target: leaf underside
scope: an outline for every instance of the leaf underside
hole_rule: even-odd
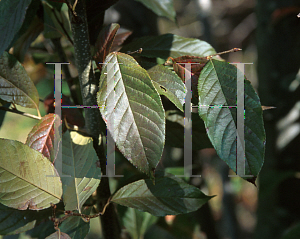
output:
[[[5,139],[0,139],[0,203],[1,203],[7,206],[21,210],[25,210],[28,208],[34,210],[38,210],[50,207],[51,203],[55,204],[60,201],[62,193],[62,187],[59,175],[58,176],[54,167],[49,160],[37,151],[17,141]]]

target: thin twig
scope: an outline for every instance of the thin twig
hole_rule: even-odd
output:
[[[25,116],[31,118],[39,120],[43,118],[42,117],[30,114],[30,113],[23,112],[16,109],[12,109],[0,106],[0,110],[2,110],[14,113]]]

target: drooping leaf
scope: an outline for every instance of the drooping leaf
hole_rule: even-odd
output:
[[[120,27],[120,25],[116,23],[113,23],[103,28],[99,34],[98,38],[97,38],[95,46],[96,52],[96,53],[94,56],[97,66],[101,71],[103,65],[98,63],[103,63],[107,55],[110,53],[113,42],[117,32]]]
[[[34,108],[38,109],[39,97],[37,90],[32,81],[27,74],[23,67],[13,56],[6,52],[4,52],[0,59],[0,98],[6,101],[26,107],[30,108]]]
[[[165,95],[171,101],[175,104],[177,108],[183,111],[183,105],[185,101],[186,89],[186,88],[182,81],[176,74],[169,70],[165,67],[161,65],[156,65],[148,70],[148,73],[152,80],[153,84],[160,95]]]
[[[0,204],[0,235],[9,235],[18,234],[29,230],[35,227],[37,223],[42,220],[47,220],[51,214],[51,209],[47,209],[42,211],[22,210],[19,210],[15,209],[5,206],[2,204]],[[52,223],[52,229],[53,227],[53,221]]]
[[[112,197],[111,201],[121,205],[134,208],[143,211],[148,212],[155,216],[175,215],[194,211],[198,209],[210,199],[211,197],[204,194],[197,188],[185,182],[181,179],[170,174],[166,174],[165,176],[155,178],[155,186],[150,179],[143,179],[127,185],[118,190]]]
[[[174,112],[168,111],[166,119],[166,145],[173,147],[180,148],[184,148],[184,115],[178,112]],[[200,119],[197,113],[192,113],[192,149],[196,150],[200,150],[206,148],[213,148],[213,147],[207,135],[204,123],[202,119]]]
[[[55,169],[51,162],[39,152],[17,141],[5,139],[0,139],[0,203],[1,203],[7,206],[21,210],[25,210],[28,208],[34,210],[38,210],[50,207],[50,203],[56,204],[60,201],[62,193],[62,186],[60,178],[57,174]]]
[[[205,124],[206,130],[210,139],[220,158],[223,159],[236,173],[237,155],[237,137],[239,141],[239,135],[237,135],[237,114],[236,110],[237,92],[237,67],[228,63],[215,60],[210,60],[203,69],[200,75],[198,84],[199,102],[199,114]],[[245,175],[253,175],[255,180],[263,164],[264,158],[265,132],[263,124],[261,103],[249,81],[245,79],[244,82],[245,105],[244,110],[245,114],[244,117],[245,161]],[[244,159],[239,159],[238,163]]]
[[[173,0],[135,0],[142,3],[146,6],[146,7],[150,9],[159,16],[167,17],[168,18],[173,21],[175,21],[176,14],[173,3]]]
[[[132,52],[137,50],[142,47],[143,51],[139,54],[146,57],[154,58],[159,57],[166,60],[169,57],[176,58],[184,55],[188,55],[192,52],[194,56],[206,57],[212,55],[216,53],[212,46],[206,42],[197,39],[181,37],[181,36],[170,34],[166,34],[158,36],[149,36],[140,38],[125,46],[120,50],[125,53],[128,51]]]
[[[131,236],[132,239],[137,239],[144,238],[144,235],[149,228],[158,220],[158,217],[156,217],[146,212],[142,212],[133,208],[128,208],[122,207],[122,208],[118,210],[121,211],[120,214],[121,219],[124,226]]]
[[[47,237],[46,239],[71,239],[71,238],[68,234],[58,231],[56,231],[56,232]]]
[[[120,152],[134,165],[140,170],[148,174],[156,167],[161,157],[164,145],[165,125],[165,116],[163,107],[159,96],[152,83],[147,71],[140,67],[132,57],[122,53],[110,53],[106,59],[105,63],[105,67],[101,75],[98,96],[98,103],[103,118]]]
[[[9,45],[13,39],[15,34],[18,32],[22,25],[28,7],[31,2],[31,0],[27,0],[21,1],[16,0],[4,1],[4,0],[0,2],[0,29],[1,35],[0,56]]]
[[[62,232],[66,233],[73,239],[80,239],[85,238],[89,231],[90,227],[90,222],[85,222],[82,218],[77,216],[75,216],[67,218],[64,222],[63,220],[62,224],[59,227]],[[90,207],[82,210],[82,213],[86,215],[90,215],[91,211],[92,208]]]
[[[45,116],[33,127],[33,128],[28,135],[26,142],[27,145],[32,148],[41,153],[46,157],[53,163],[55,161],[56,153],[54,152],[54,148],[58,149],[58,143],[55,147],[54,144],[54,132],[55,134],[54,127],[55,121],[59,120],[58,116],[54,114],[49,114]]]
[[[91,137],[85,137],[76,132],[71,132],[67,131],[63,136],[62,145],[63,161],[62,170],[63,174],[68,176],[62,177],[63,189],[63,197],[65,206],[65,210],[77,210],[80,212],[83,204],[96,189],[100,182],[101,172],[100,168],[97,166],[98,158],[96,153],[93,147],[93,143]]]

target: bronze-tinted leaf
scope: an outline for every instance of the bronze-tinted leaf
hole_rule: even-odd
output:
[[[56,154],[55,155],[54,148],[58,149],[58,143],[55,148],[54,145],[54,125],[55,121],[60,120],[58,116],[54,114],[49,114],[45,116],[33,127],[33,128],[28,135],[26,142],[27,145],[32,148],[40,152],[52,162],[54,162]]]

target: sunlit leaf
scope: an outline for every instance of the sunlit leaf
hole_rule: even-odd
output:
[[[183,111],[183,105],[185,101],[186,88],[182,81],[176,74],[169,70],[165,67],[161,65],[157,65],[148,70],[149,75],[151,78],[155,87],[160,95],[165,95],[171,101],[175,104],[177,108]]]
[[[62,144],[63,162],[62,169],[63,175],[67,175],[64,177],[62,177],[63,189],[63,197],[65,206],[65,210],[77,210],[80,212],[83,204],[96,189],[100,182],[101,172],[100,168],[97,166],[98,158],[93,146],[92,138],[83,136],[76,132],[71,132],[67,131],[63,136]]]
[[[85,222],[81,217],[77,216],[73,216],[68,218],[64,221],[62,223],[59,227],[61,231],[66,233],[73,239],[80,239],[85,238],[89,231],[90,227],[90,222]],[[90,215],[91,211],[92,208],[90,207],[86,209],[81,210],[83,211],[81,212],[86,215]]]
[[[55,121],[60,120],[58,116],[54,114],[49,114],[45,116],[33,127],[33,128],[29,133],[26,142],[27,145],[32,148],[40,152],[52,162],[54,162],[56,154],[54,151],[54,125]],[[58,149],[58,143],[55,148]]]
[[[7,48],[13,39],[16,33],[18,32],[22,25],[28,7],[31,2],[31,0],[26,0],[22,1],[16,0],[11,0],[9,1],[4,1],[0,2],[0,28],[1,36],[0,55],[2,55],[3,51]]]
[[[27,74],[24,68],[13,56],[6,52],[4,52],[0,59],[0,98],[6,101],[26,107],[30,108],[34,108],[38,109],[39,97],[37,90],[32,81]]]
[[[55,169],[51,162],[39,152],[17,141],[5,139],[0,139],[0,203],[1,203],[7,206],[21,210],[25,210],[28,208],[34,210],[49,208],[51,203],[56,204],[61,200],[62,188],[60,178],[57,174]]]
[[[165,125],[165,116],[163,107],[159,96],[151,81],[147,71],[140,67],[137,63],[131,56],[121,53],[110,53],[106,59],[105,63],[105,67],[101,75],[98,96],[98,103],[103,118],[120,152],[134,165],[140,170],[148,174],[156,167],[161,157],[164,145]],[[113,77],[107,77],[108,75]]]
[[[190,55],[192,52],[194,56],[206,57],[212,55],[216,53],[210,44],[207,43],[207,42],[192,38],[187,38],[176,35],[170,34],[166,34],[158,36],[149,36],[140,38],[125,46],[120,50],[125,53],[128,51],[132,52],[137,50],[141,48],[143,49],[140,55],[148,57],[154,57],[154,58],[158,57],[162,58],[166,60],[169,57],[176,58],[185,55]]]
[[[121,205],[134,208],[143,211],[148,212],[155,216],[175,215],[194,211],[198,209],[210,199],[211,197],[204,194],[197,188],[185,182],[181,179],[170,174],[166,174],[165,176],[155,178],[155,186],[150,179],[141,180],[128,184],[117,191],[110,200]]]
[[[236,173],[237,155],[237,137],[239,141],[239,135],[237,135],[237,114],[236,110],[237,92],[237,67],[228,63],[215,60],[210,60],[203,69],[200,75],[198,84],[199,102],[199,114],[205,124],[206,130],[210,139],[220,158],[223,159]],[[245,108],[244,132],[245,144],[245,175],[253,175],[255,180],[263,164],[264,158],[265,133],[263,124],[261,104],[258,97],[249,81],[244,79]],[[238,159],[239,162],[244,159]]]
[[[168,18],[173,21],[175,21],[176,13],[174,7],[173,0],[135,0],[142,3],[147,7],[150,9],[159,16],[167,17]]]

